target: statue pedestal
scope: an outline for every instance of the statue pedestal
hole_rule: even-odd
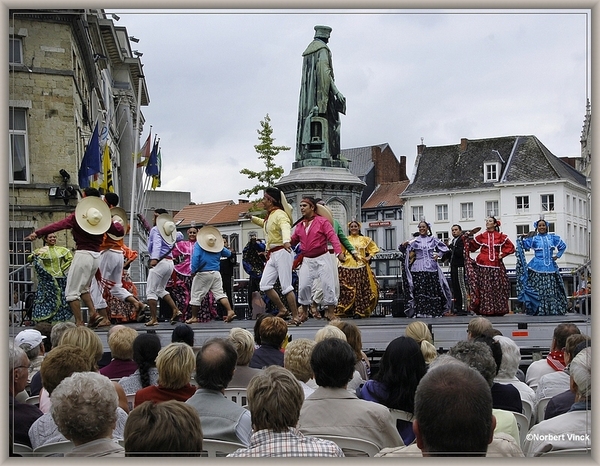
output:
[[[283,191],[288,202],[292,206],[294,221],[301,217],[299,204],[303,196],[309,196],[323,199],[327,206],[332,210],[334,217],[345,229],[347,223],[353,218],[360,219],[361,209],[361,195],[366,184],[346,168],[333,165],[329,166],[317,165],[305,165],[295,166],[303,162],[319,162],[319,160],[307,159],[295,163],[289,174],[280,179],[275,186]],[[328,163],[343,162],[345,160],[321,160]]]

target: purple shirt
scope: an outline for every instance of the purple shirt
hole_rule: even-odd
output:
[[[157,227],[155,225],[150,231],[148,241],[148,251],[150,255],[150,259],[155,259],[157,260],[169,254],[172,248],[172,245],[169,245],[162,237]],[[176,241],[179,241],[183,239],[183,235],[181,232],[177,232]]]

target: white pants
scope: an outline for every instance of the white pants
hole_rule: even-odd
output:
[[[221,275],[219,271],[198,272],[194,277],[192,283],[190,295],[191,295],[190,304],[196,306],[201,306],[202,300],[209,291],[211,290],[216,301],[227,297],[223,290],[223,284]]]
[[[323,300],[323,288],[320,279],[316,278],[313,282],[312,287],[312,300],[317,304],[321,304]],[[330,258],[331,256],[333,270],[336,299],[339,299],[340,292],[340,288],[338,270],[338,260],[336,255],[329,253]]]
[[[331,253],[326,253],[322,255],[314,258],[304,257],[299,272],[299,277],[298,300],[301,305],[311,305],[312,286],[315,279],[319,279],[321,283],[323,294],[322,305],[336,305],[338,301],[335,288],[334,271],[333,261],[330,259]]]
[[[93,279],[90,289],[94,306],[98,309],[103,309],[108,306],[103,296],[105,291],[108,290],[112,296],[124,301],[132,294],[122,286],[123,265],[124,261],[123,252],[119,250],[110,249],[102,252],[100,258],[99,269],[101,276],[101,283]]]
[[[283,295],[285,295],[292,291],[293,291],[292,280],[293,254],[284,249],[280,249],[270,254],[269,258],[264,268],[260,283],[260,291],[267,291],[273,288],[278,277],[279,279]]]
[[[81,295],[89,292],[90,285],[99,265],[100,253],[94,251],[76,250],[70,267],[68,272],[65,291],[66,301],[71,302],[79,299]]]
[[[157,263],[154,267],[149,270],[147,280],[146,295],[147,299],[157,300],[169,294],[165,288],[172,274],[174,267],[173,261],[169,259],[163,259]]]

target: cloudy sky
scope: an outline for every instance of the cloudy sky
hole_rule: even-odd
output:
[[[324,24],[333,28],[330,40],[336,84],[347,100],[347,114],[342,116],[341,149],[388,143],[398,158],[406,155],[408,176],[412,177],[417,144],[432,146],[459,144],[461,138],[479,139],[512,135],[535,135],[556,156],[578,156],[587,99],[590,95],[590,10],[343,10],[324,12],[305,10],[240,11],[196,10],[105,10],[120,15],[118,26],[125,26],[129,34],[141,39],[131,47],[143,53],[142,59],[151,104],[141,109],[146,119],[142,143],[152,124],[152,133],[159,136],[163,159],[163,190],[191,191],[193,203],[240,199],[239,191],[257,184],[238,172],[243,168],[264,169],[255,152],[261,120],[269,113],[276,144],[293,147],[290,151],[280,153],[275,160],[289,174],[294,155],[303,51],[313,38],[315,24]]]

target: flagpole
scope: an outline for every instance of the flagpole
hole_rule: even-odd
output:
[[[132,169],[132,176],[131,206],[130,221],[129,223],[131,226],[129,234],[128,247],[133,250],[133,229],[135,214],[136,175],[137,165],[137,154],[139,149],[140,127],[140,114],[142,90],[142,81],[145,77],[142,75],[139,76],[136,115],[136,127],[134,135],[134,157]]]

